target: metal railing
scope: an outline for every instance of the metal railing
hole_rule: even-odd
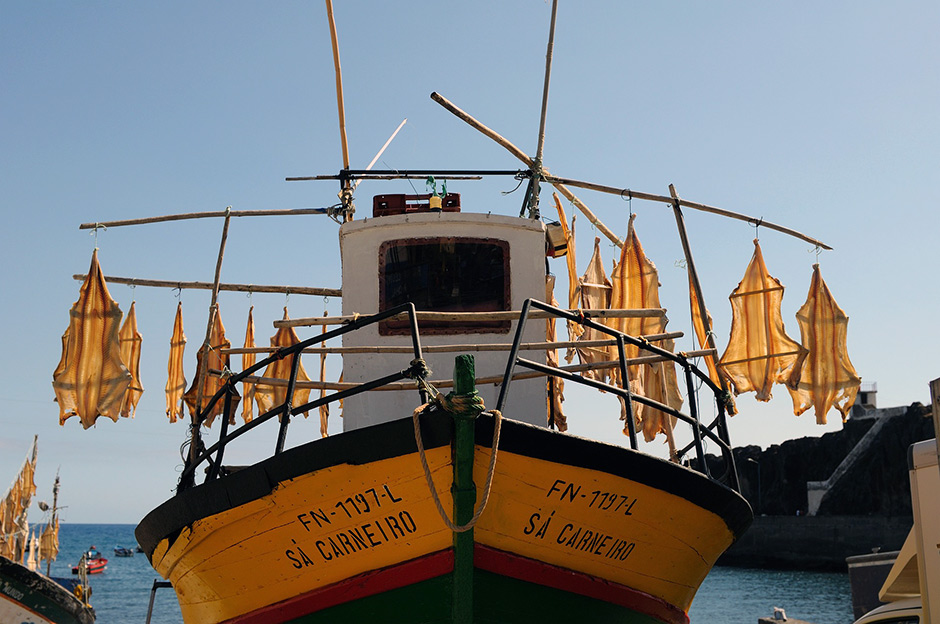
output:
[[[680,459],[694,448],[699,472],[738,491],[739,484],[727,430],[725,403],[721,389],[683,355],[671,352],[587,318],[529,298],[523,305],[500,388],[496,409],[503,410],[516,365],[522,366],[546,375],[558,377],[613,394],[624,401],[627,413],[627,426],[631,449],[639,450],[634,415],[634,402],[659,410],[690,425],[694,439],[689,445],[676,451]],[[205,449],[200,435],[189,442],[198,445],[197,452],[189,456],[180,477],[177,491],[181,492],[195,485],[196,468],[207,462],[206,481],[217,479],[223,472],[222,461],[226,445],[275,417],[281,417],[274,454],[283,452],[291,417],[333,402],[405,379],[424,379],[428,372],[424,363],[415,307],[412,303],[406,303],[375,315],[360,317],[343,326],[281,349],[239,373],[228,376],[223,386],[212,396],[198,415],[198,422],[203,423],[221,399],[223,403],[219,440]],[[322,397],[298,406],[292,405],[301,355],[304,349],[402,313],[408,314],[414,356],[409,368]],[[607,335],[616,341],[622,387],[600,381],[552,366],[519,357],[524,329],[531,308],[542,310],[553,316],[577,323]],[[669,406],[629,390],[629,369],[624,349],[627,344],[675,363],[684,370],[690,414],[685,414]],[[233,398],[238,396],[236,385],[270,363],[291,357],[291,370],[287,383],[285,401],[231,432],[229,428],[229,417],[233,409]],[[711,424],[702,425],[698,411],[695,383],[696,378],[715,394],[718,414]],[[725,472],[717,478],[712,476],[705,457],[704,439],[711,440],[719,446],[725,465]],[[428,401],[422,385],[418,384],[421,404]]]
[[[694,441],[677,452],[679,460],[694,447],[698,465],[695,469],[739,492],[739,483],[727,429],[724,392],[682,354],[676,354],[587,318],[533,299],[527,299],[523,305],[496,405],[497,411],[503,409],[513,376],[513,370],[517,365],[614,394],[622,399],[626,407],[626,420],[631,449],[638,450],[638,444],[633,405],[638,403],[675,417],[691,426]],[[572,373],[563,369],[518,357],[526,322],[531,308],[539,309],[559,318],[574,322],[616,339],[622,387]],[[690,414],[685,414],[667,405],[630,391],[629,372],[625,350],[626,343],[654,355],[659,356],[680,366],[684,372]],[[702,425],[698,411],[695,383],[696,378],[716,395],[717,415],[712,424]],[[707,438],[718,445],[725,464],[725,472],[717,478],[711,475],[706,458],[703,440]]]
[[[239,373],[227,377],[223,386],[215,393],[198,413],[198,423],[203,423],[221,399],[223,403],[219,440],[207,448],[202,447],[201,435],[196,437],[189,442],[198,446],[197,452],[188,458],[181,474],[177,489],[178,493],[195,486],[195,470],[204,462],[209,464],[206,475],[206,481],[214,480],[221,475],[223,455],[227,444],[275,417],[281,417],[274,454],[283,452],[291,417],[333,402],[407,378],[422,377],[427,373],[423,361],[415,308],[412,303],[406,303],[377,314],[358,318],[343,326],[281,349]],[[407,313],[410,326],[414,359],[408,369],[400,370],[380,378],[295,406],[292,403],[302,351],[317,343],[321,343],[402,313]],[[285,401],[229,433],[229,417],[233,409],[233,398],[238,396],[236,385],[271,363],[291,357],[291,370],[287,384]],[[427,399],[425,391],[419,387],[418,391],[423,404]]]

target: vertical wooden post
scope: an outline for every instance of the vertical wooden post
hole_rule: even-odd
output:
[[[231,215],[231,205],[225,209],[225,216],[216,268],[214,278],[206,334],[201,349],[203,355],[196,379],[197,386],[196,407],[196,413],[192,415],[190,447],[189,452],[189,464],[193,464],[199,452],[201,437],[200,427],[201,423],[199,416],[202,408],[203,390],[208,367],[208,355],[211,347],[210,342],[212,329],[218,312],[217,300],[220,287],[221,270],[227,238]],[[224,413],[222,418],[228,418],[228,414]]]
[[[476,500],[476,492],[473,476],[476,413],[472,412],[454,413],[455,427],[454,458],[453,466],[454,476],[452,491],[454,502],[454,522],[458,525],[466,524],[473,517]],[[474,563],[473,559],[474,539],[473,529],[454,534],[455,557],[452,611],[454,624],[469,624],[473,623]],[[472,355],[460,355],[455,358],[454,381],[454,395],[475,395],[475,363]]]
[[[705,329],[707,346],[703,345],[703,348],[716,349],[716,345],[699,279],[695,266],[680,205],[680,200],[674,185],[670,183],[669,188],[670,194],[673,199],[673,209],[690,279],[698,301],[699,310],[698,311]],[[725,410],[719,409],[719,435],[725,443],[730,444],[730,438],[727,426]],[[727,397],[728,389],[727,382],[719,370],[718,381],[723,394]]]

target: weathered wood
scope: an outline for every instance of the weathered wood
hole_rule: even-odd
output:
[[[723,216],[780,232],[797,238],[826,250],[832,250],[830,246],[816,239],[795,230],[757,218],[708,205],[683,199],[679,199],[680,206]],[[673,204],[673,198],[665,196],[641,192],[625,188],[619,188],[565,178],[546,175],[545,179],[548,183],[567,185],[620,196],[624,198],[639,199],[669,204]]]
[[[361,385],[350,382],[340,382],[296,381],[294,387],[299,388],[338,390],[346,390]],[[589,370],[606,369],[619,367],[619,361],[614,360],[583,364],[563,366],[559,370],[570,372],[583,372]],[[253,376],[246,376],[243,381],[259,385],[286,386],[288,380]],[[414,391],[415,385],[413,381],[390,383],[374,390],[379,391]],[[627,365],[649,364],[668,360],[664,356],[651,355],[626,359]],[[529,371],[513,374],[512,380],[533,379],[547,376],[545,372],[535,371]],[[503,376],[499,376],[475,378],[476,385],[497,384],[503,382]],[[714,350],[706,349],[682,353],[685,357],[690,358],[716,354]],[[429,381],[435,388],[453,388],[453,380],[442,379]],[[210,374],[220,376],[223,372],[216,370],[209,370]]]
[[[562,184],[551,180],[550,172],[543,166],[537,167],[533,159],[509,141],[471,116],[438,93],[431,93],[431,98],[453,114],[503,147],[529,167],[533,171],[541,170],[544,181],[549,181],[554,187],[584,214],[595,227],[617,246],[622,247],[623,243],[584,203]]]
[[[317,354],[321,353],[334,354],[393,353],[413,353],[413,347],[399,346],[359,346],[355,347],[307,347],[302,353]],[[478,344],[422,345],[422,353],[476,352],[493,351],[510,351],[512,343]],[[525,351],[543,350],[547,351],[564,348],[577,347],[604,347],[617,345],[616,340],[538,342],[520,344],[520,350]],[[243,348],[221,349],[222,354],[235,355],[253,353],[274,353],[279,347],[261,347]],[[684,333],[680,331],[648,335],[637,337],[648,342],[656,342],[668,339],[675,339],[683,337]]]
[[[219,283],[218,287],[219,291],[229,291],[255,293],[295,294],[334,297],[342,297],[342,289],[336,289],[313,287],[304,287],[248,284],[233,284]],[[177,282],[165,280],[155,280],[109,276],[104,276],[105,281],[111,284],[121,284],[135,286],[158,287],[176,289],[190,289],[213,290],[216,284],[207,282]],[[87,277],[83,274],[75,274],[72,279],[82,281]]]
[[[186,213],[134,219],[87,223],[79,224],[79,230],[90,229],[139,225],[190,219],[235,217],[275,216],[293,216],[319,214],[324,215],[330,213],[328,208],[299,208],[293,209],[233,210]]]
[[[504,321],[511,321],[519,318],[520,311],[478,312],[441,312],[419,311],[415,313],[418,320],[445,322]],[[569,310],[573,314],[583,313],[585,317],[593,319],[616,318],[640,318],[661,317],[665,315],[665,309],[655,308],[642,309],[619,310],[599,309]],[[277,328],[286,327],[299,327],[328,324],[333,325],[349,323],[363,317],[361,314],[324,317],[311,317],[280,320],[274,321],[273,325]],[[529,312],[529,319],[544,319],[552,317],[549,313],[538,310]],[[407,318],[407,311],[389,318],[394,319]]]
[[[349,169],[349,158],[346,129],[345,126],[345,114],[343,92],[342,77],[337,32],[333,13],[332,0],[326,0],[326,4],[334,63],[336,90],[339,126],[344,169]]]

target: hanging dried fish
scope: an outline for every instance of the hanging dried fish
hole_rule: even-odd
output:
[[[245,423],[250,422],[253,418],[253,403],[255,399],[255,387],[253,383],[243,381],[243,390],[242,417]],[[255,348],[253,313],[253,306],[250,306],[247,324],[244,344],[244,348],[249,349]],[[246,370],[256,363],[256,353],[242,353],[242,371]]]
[[[755,391],[757,401],[768,401],[771,397],[771,388],[774,383],[782,383],[793,386],[798,382],[800,364],[806,356],[806,350],[786,334],[780,310],[784,286],[767,272],[758,241],[754,239],[755,250],[742,280],[730,296],[733,313],[731,331],[728,346],[719,361],[720,370],[733,384],[736,394]]]
[[[561,406],[564,399],[564,381],[561,377],[547,376],[548,406],[548,423],[562,433],[568,430],[567,419]],[[554,296],[555,276],[549,274],[546,278],[546,301],[551,305],[557,307],[558,303]],[[546,342],[552,342],[556,341],[556,317],[550,316],[546,321]],[[557,349],[550,349],[547,353],[547,365],[555,368],[559,365]]]
[[[572,217],[571,226],[569,230],[565,213],[557,193],[552,193],[567,247],[566,260],[568,275],[568,309],[576,309],[580,307],[581,290],[576,265],[575,237],[574,233],[575,223],[575,216]],[[567,320],[567,329],[570,342],[576,340],[583,334],[583,328],[580,324]],[[576,351],[573,347],[569,347],[564,358],[568,363],[572,361]]]
[[[197,413],[205,409],[211,399],[224,385],[224,380],[217,374],[210,374],[211,370],[226,371],[230,369],[230,355],[222,355],[222,351],[231,348],[231,343],[225,336],[225,331],[217,305],[209,338],[208,349],[201,349],[197,354],[197,375],[190,388],[183,397],[193,419],[197,418]],[[215,403],[212,408],[204,417],[203,426],[210,427],[217,415],[221,414],[224,408],[224,398],[220,397]],[[228,415],[230,424],[234,424],[236,408],[240,397],[236,394],[231,401],[231,408]]]
[[[329,403],[325,403],[319,406],[320,426],[321,437],[328,437],[328,431]],[[327,354],[324,351],[320,356],[320,372],[319,379],[321,383],[325,383],[325,366]],[[324,398],[326,394],[326,389],[321,387],[320,392],[320,399]],[[327,332],[327,325],[321,326],[321,334]],[[328,310],[324,310],[323,316],[328,316]],[[326,343],[322,341],[321,346],[325,347]]]
[[[165,388],[166,398],[166,413],[171,423],[175,422],[183,416],[183,395],[186,385],[183,367],[183,358],[186,341],[183,326],[181,303],[179,301],[176,313],[173,330],[170,342],[170,347],[168,363],[168,376]]]
[[[53,385],[60,410],[60,425],[71,416],[77,415],[85,429],[91,427],[100,415],[118,421],[123,396],[131,382],[131,375],[121,360],[118,332],[122,314],[116,302],[110,296],[94,250],[90,269],[81,287],[79,298],[70,310],[70,324],[62,338],[62,355],[53,375]]]
[[[119,333],[119,338],[121,357],[122,361],[131,375],[131,381],[124,395],[120,413],[122,417],[133,417],[138,403],[144,390],[140,378],[140,364],[142,337],[137,328],[136,311],[136,302],[133,301]]]
[[[612,286],[611,309],[660,309],[658,270],[652,261],[647,257],[639,240],[634,226],[635,216],[631,214],[628,225],[628,232],[621,251],[620,261],[612,274]],[[631,390],[677,410],[681,408],[683,400],[676,383],[675,365],[672,361],[651,364],[631,365],[628,370],[631,382]],[[650,441],[660,432],[664,433],[673,456],[675,448],[672,434],[674,417],[639,403],[634,403],[635,421],[642,427],[646,441]],[[667,322],[665,317],[656,317],[611,319],[606,323],[613,328],[632,336],[650,335],[664,332]],[[633,358],[644,354],[638,347],[627,344],[625,348],[626,358]],[[610,349],[611,360],[619,357],[616,346]],[[668,340],[662,347],[672,350],[674,343]],[[622,417],[626,420],[625,407],[622,401]],[[619,374],[614,378],[622,385]]]
[[[692,282],[692,277],[690,272],[689,277],[690,299],[690,307],[692,315],[692,319],[693,329],[699,345],[702,349],[706,349],[710,348],[708,344],[706,327],[701,314],[701,310],[698,298]],[[720,387],[721,381],[714,355],[705,355],[704,360],[711,380]],[[727,396],[725,406],[728,414],[733,416],[738,413],[733,396]],[[706,310],[709,328],[713,327],[713,322],[710,313]]]
[[[842,421],[846,421],[861,381],[847,354],[846,341],[848,318],[835,301],[816,263],[807,299],[796,315],[800,327],[803,347],[809,351],[799,372],[799,383],[796,389],[789,389],[796,415],[800,415],[811,407],[815,410],[817,423],[826,424],[828,411],[834,406],[842,415]]]
[[[584,274],[579,281],[579,285],[581,293],[581,307],[589,309],[607,309],[610,304],[612,288],[604,270],[599,248],[600,237],[595,237],[594,251]],[[607,349],[603,347],[577,347],[580,362],[584,364],[606,361],[608,356]],[[606,335],[586,326],[578,341],[591,341],[605,339]],[[608,369],[585,371],[583,376],[606,382],[609,374]]]
[[[256,384],[256,400],[262,414],[284,403],[287,397],[287,385],[278,385]],[[287,383],[290,377],[292,357],[286,357],[269,363],[263,376],[269,379],[280,379]],[[280,327],[270,341],[271,347],[282,348],[293,346],[301,341],[292,327]],[[293,406],[303,405],[309,401],[310,389],[295,388],[291,402]],[[301,362],[298,362],[296,381],[311,381]],[[283,320],[289,320],[287,308],[285,306]],[[304,412],[305,418],[308,412]]]

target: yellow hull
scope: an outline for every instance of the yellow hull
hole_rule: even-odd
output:
[[[340,604],[454,573],[454,534],[445,526],[434,504],[414,442],[410,419],[406,419],[304,445],[175,497],[151,513],[138,528],[138,536],[156,570],[174,584],[185,622],[236,622],[287,621]],[[694,594],[716,559],[750,522],[750,508],[737,494],[691,470],[631,451],[506,420],[488,504],[472,533],[478,557],[475,567],[489,574],[560,589],[633,610],[636,596],[642,605],[653,605],[652,620],[625,620],[682,622]],[[451,426],[440,417],[422,419],[427,458],[438,496],[449,514],[453,511]],[[477,420],[473,478],[479,489],[487,478],[493,422],[489,416]],[[580,583],[578,591],[564,585],[569,575]]]

